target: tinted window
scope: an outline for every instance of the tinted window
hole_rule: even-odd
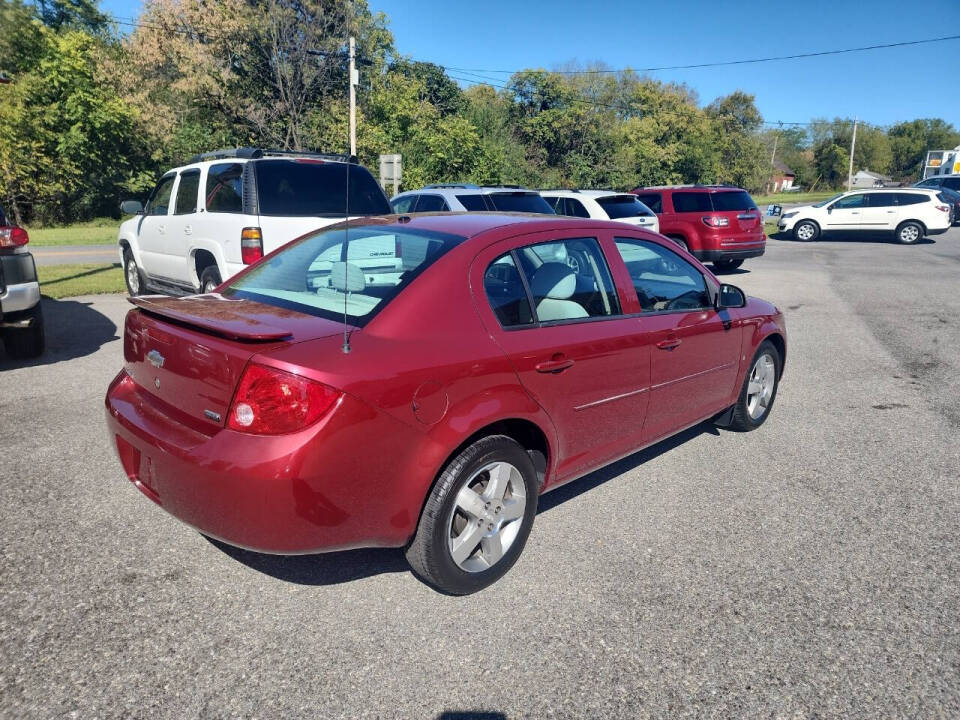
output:
[[[710,200],[709,193],[703,192],[674,192],[672,196],[673,201],[674,211],[678,213],[687,212],[709,212],[713,210]]]
[[[598,198],[597,201],[607,214],[610,219],[616,219],[628,217],[653,216],[653,214],[648,207],[638,200],[636,196],[632,195],[618,195],[608,197]]]
[[[916,184],[920,187],[926,187],[931,188],[939,186],[939,181],[935,179],[928,179]]]
[[[396,198],[390,201],[390,203],[394,213],[400,214],[412,212],[417,200],[418,196],[414,194]]]
[[[147,215],[167,215],[173,186],[176,175],[170,175],[161,179],[151,195],[146,212]]]
[[[487,269],[484,276],[485,291],[491,306],[501,325],[505,327],[528,325],[533,323],[533,315],[520,273],[515,264],[512,256],[508,253],[495,260]]]
[[[692,265],[675,253],[655,243],[632,239],[616,238],[615,243],[628,270],[642,310],[646,312],[669,311],[682,311],[710,307],[711,303],[703,275]]]
[[[714,211],[742,211],[756,209],[756,204],[748,193],[744,191],[721,191],[710,194]]]
[[[532,293],[537,317],[540,322],[615,315],[620,312],[618,299],[605,260],[595,239],[591,238],[567,239],[527,246],[516,251]]]
[[[571,198],[562,198],[562,206],[563,210],[561,214],[569,216],[588,218],[589,214],[581,201]]]
[[[555,214],[553,210],[539,194],[528,192],[499,192],[497,193],[490,193],[487,197],[494,209],[505,212],[525,212],[547,214]]]
[[[234,297],[249,298],[264,303],[334,320],[343,320],[345,307],[348,323],[361,326],[394,298],[434,261],[461,241],[462,237],[425,231],[408,231],[379,226],[349,228],[349,242],[345,242],[345,229],[320,230],[288,245],[281,251],[257,264],[248,274],[230,283],[223,294]]]
[[[242,179],[243,165],[238,163],[212,165],[209,169],[205,186],[206,208],[208,212],[241,213],[243,209],[242,194]]]
[[[450,210],[442,196],[429,194],[419,195],[419,199],[416,206],[416,212],[427,212],[445,211]]]
[[[663,212],[662,207],[662,196],[658,193],[639,193],[635,196],[654,213],[659,214]]]
[[[869,207],[894,207],[897,203],[897,194],[893,193],[867,193],[865,201],[865,205]]]
[[[864,202],[864,193],[860,193],[841,198],[831,206],[831,209],[842,209],[859,208],[863,206]]]
[[[482,195],[477,194],[473,195],[468,195],[456,195],[457,199],[464,207],[468,211],[485,211],[488,209]]]
[[[186,171],[180,174],[180,181],[177,188],[175,204],[175,214],[179,215],[195,213],[197,208],[197,199],[199,190],[200,174],[200,169]]]
[[[926,194],[914,193],[897,193],[897,201],[899,205],[911,205],[924,203],[930,201],[930,197]]]
[[[950,177],[946,178],[943,178],[941,184],[944,187],[954,190],[960,191],[960,178],[956,177]]]
[[[272,216],[294,216],[340,217],[346,213],[346,185],[348,172],[350,181],[349,215],[389,214],[391,210],[383,191],[367,170],[360,166],[343,163],[302,160],[268,159],[255,161],[260,215]]]

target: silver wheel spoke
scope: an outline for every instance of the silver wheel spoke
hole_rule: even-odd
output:
[[[748,385],[748,395],[753,395],[759,392],[762,388],[762,387],[759,381],[755,379],[751,379]]]
[[[503,502],[503,508],[502,513],[503,521],[507,522],[521,518],[523,516],[525,507],[525,500],[515,497]]]
[[[458,494],[456,502],[457,507],[469,516],[476,519],[480,519],[484,516],[485,502],[481,496],[469,487],[464,487]]]
[[[471,521],[463,532],[451,541],[451,554],[455,562],[460,565],[470,557],[483,537],[483,527]]]
[[[483,558],[490,567],[503,557],[504,551],[500,531],[491,535],[483,537],[480,542]]]
[[[510,478],[512,467],[505,463],[496,463],[489,471],[489,481],[483,495],[488,499],[502,499],[506,490],[508,482]]]

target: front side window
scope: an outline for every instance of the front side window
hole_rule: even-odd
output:
[[[633,195],[627,194],[597,198],[597,201],[610,219],[616,219],[634,217],[653,216],[651,210]]]
[[[210,166],[208,170],[205,188],[206,212],[229,213],[242,213],[243,209],[242,194],[242,185],[243,163],[223,163]]]
[[[346,310],[347,322],[361,327],[397,296],[437,259],[464,239],[458,236],[421,230],[409,231],[380,226],[366,226],[347,229],[320,230],[288,245],[284,249],[258,264],[247,274],[231,282],[223,292],[225,296],[251,299],[263,303],[342,322]]]
[[[466,211],[486,211],[488,208],[482,195],[476,194],[469,195],[466,194],[462,195],[456,195],[457,199],[464,207]]]
[[[695,267],[675,253],[658,244],[637,239],[616,238],[615,243],[629,273],[643,312],[687,311],[711,307],[710,298],[704,277]]]
[[[448,211],[449,209],[446,202],[442,196],[430,194],[419,195],[419,199],[416,206],[416,212],[429,212]]]
[[[662,196],[658,193],[637,193],[636,196],[638,200],[650,209],[654,214],[660,214],[663,212],[662,203]]]
[[[175,207],[175,215],[181,215],[195,213],[197,209],[197,203],[200,180],[200,169],[195,169],[182,172],[176,194]]]
[[[689,212],[711,212],[713,209],[708,192],[673,192],[673,201],[674,211],[678,213]]]
[[[163,215],[167,215],[169,207],[173,185],[177,175],[169,175],[162,178],[155,188],[148,202],[145,214],[153,216]]]
[[[832,205],[832,209],[850,209],[863,207],[864,194],[862,193],[852,195],[840,198],[837,202]]]
[[[527,246],[517,250],[516,254],[530,289],[537,320],[547,322],[618,315],[620,311],[619,301],[605,259],[595,238],[576,238],[559,240]]]
[[[381,188],[366,169],[358,165],[309,159],[263,159],[254,161],[255,167],[260,215],[292,217],[334,217],[390,214],[391,208]],[[349,208],[346,202],[348,175],[349,179]]]
[[[407,195],[393,199],[390,202],[393,212],[397,214],[403,214],[412,212],[416,204],[417,195]]]
[[[511,254],[507,253],[494,260],[487,269],[484,275],[484,286],[489,303],[502,327],[513,327],[529,325],[533,323],[532,309],[519,271]]]

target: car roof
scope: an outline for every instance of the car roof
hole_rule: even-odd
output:
[[[345,161],[331,157],[319,157],[315,154],[305,153],[301,155],[294,154],[284,155],[267,155],[260,157],[218,157],[193,161],[177,167],[170,168],[164,175],[191,169],[206,167],[215,164],[242,164],[250,162],[259,162],[265,160],[275,160],[294,161],[309,160],[313,162],[321,162],[325,164],[345,164]],[[350,164],[354,167],[360,168],[364,166],[357,164]]]
[[[537,191],[528,188],[515,186],[490,186],[462,185],[457,184],[453,185],[429,185],[418,189],[402,191],[393,197],[398,197],[410,194],[437,194],[441,195],[445,194],[460,195],[479,195],[488,194],[496,192],[514,192],[528,194],[538,194]]]
[[[540,191],[541,195],[545,195],[571,197],[586,197],[595,199],[605,197],[610,197],[622,195],[629,195],[632,193],[612,190],[578,189],[546,189]]]
[[[665,190],[702,191],[706,192],[729,191],[733,191],[746,192],[743,188],[730,185],[713,185],[691,184],[684,184],[680,185],[671,185],[649,186],[635,188],[632,192],[638,192],[652,190],[656,191]]]
[[[933,188],[911,187],[875,187],[873,188],[858,188],[847,191],[842,194],[851,194],[867,192],[877,193],[890,192],[901,192],[908,191],[934,193],[939,191]]]

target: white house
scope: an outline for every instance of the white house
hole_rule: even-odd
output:
[[[886,176],[866,170],[860,170],[852,176],[852,188],[882,187],[887,183],[893,183],[892,179]]]

